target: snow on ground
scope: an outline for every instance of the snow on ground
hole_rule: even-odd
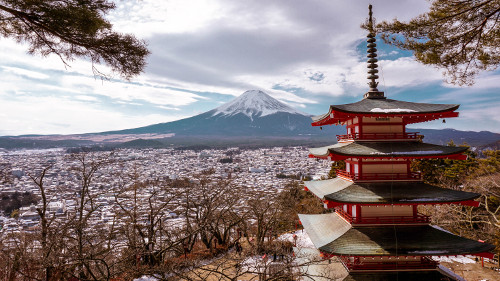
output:
[[[241,262],[241,268],[243,272],[252,272],[256,273],[259,272],[259,273],[263,272],[266,267],[268,266],[272,259],[272,257],[270,258],[266,256],[252,256],[245,259],[245,260]]]
[[[469,256],[471,255],[465,256],[459,255],[457,256],[432,256],[433,260],[440,262],[447,262],[449,263],[456,262],[464,264],[471,263],[476,263],[475,258],[474,256]]]
[[[142,276],[142,277],[134,279],[133,281],[158,281],[159,279],[153,277],[147,276]]]
[[[296,246],[299,248],[315,248],[314,244],[313,244],[308,235],[306,231],[307,230],[300,230],[293,232],[284,234],[278,237],[277,240],[285,241],[289,241],[293,243],[295,243],[294,236],[295,234],[297,238]]]

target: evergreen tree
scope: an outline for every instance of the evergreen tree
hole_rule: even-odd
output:
[[[46,56],[53,54],[59,56],[64,63],[79,57],[84,57],[90,59],[95,74],[106,76],[95,68],[95,64],[103,63],[111,67],[112,71],[127,79],[142,72],[146,64],[145,58],[149,53],[144,42],[137,39],[132,35],[113,32],[111,23],[106,20],[104,16],[111,10],[115,8],[115,4],[107,0],[0,0],[0,36],[14,39],[20,43],[25,41],[29,46],[28,53]]]
[[[449,82],[460,85],[467,84],[472,84],[477,73],[482,70],[493,70],[497,68],[500,62],[500,26],[499,22],[500,14],[500,0],[480,0],[476,1],[464,0],[433,0],[429,12],[422,14],[406,23],[401,22],[396,19],[392,22],[382,22],[376,26],[385,42],[396,46],[402,49],[413,51],[417,60],[422,63],[433,65],[446,70],[446,75],[450,78]]]

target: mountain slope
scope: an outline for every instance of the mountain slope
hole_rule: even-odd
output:
[[[239,114],[247,115],[251,120],[255,117],[262,117],[278,113],[286,113],[308,116],[309,115],[296,110],[293,108],[280,102],[261,91],[255,90],[248,90],[237,98],[211,111],[213,116],[233,116]]]
[[[294,109],[287,105],[280,102],[261,91],[253,91],[247,91],[235,99],[213,110],[188,118],[167,123],[162,123],[138,128],[112,132],[122,134],[157,133],[174,133],[178,136],[263,136],[298,136],[315,134],[321,134],[319,128],[311,126],[311,116]],[[339,128],[336,130],[331,130],[339,133],[343,130]]]
[[[324,126],[322,130],[318,127],[311,126],[311,115],[299,111],[273,98],[261,91],[252,90],[244,93],[233,100],[210,111],[188,118],[171,122],[152,125],[138,128],[93,134],[71,135],[0,137],[0,148],[9,148],[62,147],[101,144],[118,145],[122,142],[124,147],[160,147],[164,145],[172,146],[213,145],[255,146],[276,145],[310,145],[315,146],[332,144],[336,142],[336,135],[346,134],[346,129],[342,126]],[[452,140],[457,144],[467,143],[472,146],[479,146],[494,143],[500,140],[500,134],[489,132],[468,132],[449,129],[442,130],[422,129],[410,129],[407,131],[418,131],[425,136],[424,142],[438,144],[445,144]]]

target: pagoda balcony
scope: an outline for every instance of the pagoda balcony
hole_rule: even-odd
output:
[[[385,270],[393,270],[416,269],[434,269],[438,266],[438,262],[435,261],[428,257],[421,257],[420,260],[405,261],[403,257],[394,257],[394,261],[363,261],[358,257],[353,257],[341,256],[340,259],[346,268],[350,271],[362,271]]]
[[[348,172],[344,170],[337,169],[335,174],[339,177],[354,181],[420,181],[422,177],[421,178],[421,173],[418,172],[402,173],[354,173]]]
[[[427,216],[422,214],[418,214],[415,216],[389,216],[367,217],[352,217],[351,215],[340,209],[335,209],[336,213],[353,225],[374,224],[378,224],[376,225],[383,224],[429,224],[431,220],[430,216]]]
[[[404,141],[411,140],[421,140],[423,137],[423,135],[419,135],[419,132],[413,132],[409,133],[358,133],[342,135],[337,135],[337,140],[340,142],[350,141],[357,140],[355,141],[372,140],[406,140]]]

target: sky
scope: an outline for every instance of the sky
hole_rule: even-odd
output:
[[[90,62],[78,58],[65,66],[57,56],[44,57],[28,55],[26,46],[4,38],[0,38],[0,135],[47,134],[73,134],[125,129],[172,121],[196,115],[212,109],[235,98],[247,90],[258,89],[287,104],[306,113],[317,115],[327,112],[329,104],[342,104],[358,101],[368,89],[366,67],[366,32],[359,27],[367,17],[368,1],[336,0],[188,0],[114,0],[118,7],[106,16],[116,31],[133,34],[146,42],[151,53],[144,73],[127,82],[116,75],[107,82],[93,75]],[[384,45],[378,39],[379,59],[379,90],[384,92],[388,98],[416,102],[461,104],[459,118],[412,125],[417,128],[449,128],[471,131],[487,130],[500,133],[500,70],[481,73],[472,87],[460,87],[445,83],[441,70],[415,62],[411,53]],[[374,15],[377,21],[397,19],[404,21],[427,11],[430,2],[422,0],[372,0]],[[103,73],[108,70],[105,66],[97,66]]]

